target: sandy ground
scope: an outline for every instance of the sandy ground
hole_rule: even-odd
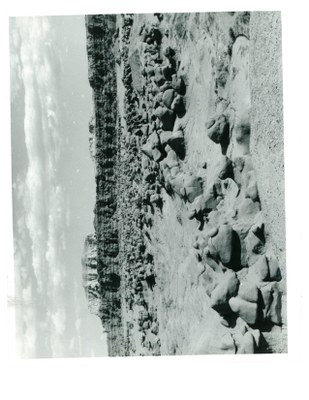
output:
[[[283,120],[282,66],[281,21],[280,12],[257,12],[252,14],[250,26],[251,43],[250,50],[250,67],[252,114],[252,135],[251,142],[253,158],[258,176],[259,191],[266,223],[266,229],[269,236],[269,242],[280,263],[283,279],[282,285],[283,295],[282,309],[283,327],[282,343],[276,343],[275,347],[279,350],[286,349],[287,344],[286,295],[286,259],[285,236],[284,167]]]

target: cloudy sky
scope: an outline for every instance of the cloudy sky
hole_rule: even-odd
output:
[[[92,111],[91,91],[88,81],[84,17],[55,17],[11,18],[10,23],[12,161],[13,171],[15,269],[16,289],[14,299],[16,315],[18,353],[23,357],[94,356],[106,355],[106,339],[99,319],[89,313],[81,281],[81,257],[85,236],[93,231],[93,212],[95,197],[94,167],[90,159],[88,148],[88,124]]]

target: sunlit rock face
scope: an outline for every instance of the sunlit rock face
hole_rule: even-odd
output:
[[[84,249],[82,259],[82,283],[84,288],[88,303],[88,307],[91,313],[95,314],[100,316],[101,298],[100,290],[100,286],[98,281],[97,262],[97,240],[95,234],[90,234],[85,238]]]

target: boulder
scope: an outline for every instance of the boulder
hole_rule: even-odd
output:
[[[208,136],[214,143],[219,144],[226,142],[229,138],[229,122],[226,116],[222,114],[221,115],[217,115],[211,118],[206,124],[207,132]]]
[[[152,157],[155,162],[159,162],[162,158],[163,157],[161,152],[158,148],[154,148],[152,151]]]
[[[269,259],[268,257],[269,276],[270,281],[280,281],[282,278],[278,262],[274,257],[270,257]]]
[[[208,253],[212,258],[217,260],[218,258],[218,253],[216,248],[213,244],[211,236],[208,240]]]
[[[252,230],[250,230],[244,241],[245,241],[245,243],[247,254],[247,259],[248,265],[252,265],[254,263],[258,260],[260,253],[261,255],[264,251],[264,242],[255,234],[254,234]]]
[[[191,174],[186,174],[184,180],[184,185],[186,196],[186,197],[190,203],[192,203],[196,197],[202,194],[203,190],[202,183],[201,179],[196,177],[194,174],[190,173]]]
[[[181,157],[179,158],[183,158],[185,148],[184,145],[184,135],[182,130],[178,130],[178,131],[172,133],[169,138],[168,141],[169,146]]]
[[[165,107],[164,106],[160,106],[158,107],[157,107],[154,113],[156,117],[160,119],[160,121],[164,113],[165,109]]]
[[[179,166],[175,166],[170,169],[170,174],[171,178],[173,178],[177,176],[180,171],[180,167]]]
[[[214,247],[216,256],[215,258],[219,257],[223,265],[229,268],[234,269],[239,269],[240,259],[240,248],[239,239],[237,234],[230,225],[224,224],[219,227],[218,234],[211,238],[210,241],[211,245]]]
[[[157,133],[152,133],[148,138],[146,143],[141,147],[142,152],[146,155],[151,159],[155,161],[159,161],[162,157],[162,155],[158,148],[160,143],[159,140]]]
[[[221,156],[215,166],[214,171],[215,178],[219,178],[219,179],[223,180],[227,178],[233,178],[233,165],[231,160],[226,156]]]
[[[164,77],[167,81],[171,81],[172,80],[172,76],[174,73],[175,72],[173,68],[169,65],[166,65],[162,67],[162,72]]]
[[[167,156],[164,161],[165,161],[166,164],[170,169],[174,167],[179,166],[179,163],[177,155],[175,151],[170,148],[167,152]]]
[[[251,198],[244,198],[240,201],[237,211],[238,209],[238,215],[240,219],[245,221],[248,225],[249,224],[253,225],[256,219],[257,215],[260,211],[261,207],[259,202],[253,202]]]
[[[242,183],[242,172],[244,168],[245,162],[245,158],[243,157],[235,157],[234,161],[233,162],[233,173],[235,182],[239,185],[243,184]]]
[[[171,58],[175,56],[175,50],[173,49],[169,46],[165,48],[163,52],[163,55],[168,58]]]
[[[157,44],[160,45],[162,40],[162,35],[161,31],[157,28],[156,27],[152,27],[149,33],[149,37],[153,39],[154,42],[155,40]]]
[[[245,333],[242,339],[242,342],[237,352],[237,354],[253,354],[255,351],[255,341],[253,335],[249,331]]]
[[[242,318],[238,317],[235,324],[235,328],[234,328],[236,332],[241,333],[239,334],[244,335],[247,331],[248,329],[246,324]]]
[[[238,153],[245,155],[250,153],[250,113],[248,109],[243,111],[240,115],[236,115],[233,128],[233,136],[235,136],[236,142],[238,145],[239,150]]]
[[[186,111],[184,103],[184,97],[178,94],[174,99],[171,105],[171,109],[174,110],[177,115],[177,116],[182,117],[185,113]]]
[[[268,319],[272,322],[277,325],[281,325],[282,323],[281,308],[282,310],[282,294],[279,288],[275,283],[272,288],[272,302],[267,314],[267,319]]]
[[[234,180],[230,178],[226,178],[226,179],[220,181],[221,185],[221,193],[224,197],[226,205],[228,203],[231,207],[234,205],[235,199],[238,195],[240,191],[240,190],[237,184]],[[216,192],[220,195],[219,191],[217,188]]]
[[[245,239],[247,235],[250,228],[243,224],[238,221],[232,225],[234,231],[236,232],[240,245],[240,265],[243,267],[247,266],[247,252],[245,243]]]
[[[153,335],[158,335],[159,331],[159,327],[157,323],[153,323],[151,327],[151,333],[155,334]]]
[[[281,313],[282,304],[281,300],[282,294],[280,290],[277,282],[271,282],[260,286],[260,290],[262,295],[263,303],[263,313],[264,319],[273,322],[274,324],[281,325],[282,322]]]
[[[229,333],[227,333],[222,336],[220,345],[220,349],[224,351],[224,353],[230,354],[234,354],[236,353],[236,349],[234,341],[232,335]]]
[[[229,300],[229,304],[233,312],[234,312],[246,322],[250,325],[255,324],[257,320],[258,311],[258,307],[256,303],[249,302],[244,300],[239,297],[233,297]]]
[[[148,157],[152,159],[152,152],[153,148],[152,148],[151,144],[146,142],[141,148],[141,151]]]
[[[172,78],[172,86],[175,91],[179,94],[183,96],[186,94],[186,86],[184,81],[182,77],[177,78],[177,77],[175,74]]]
[[[144,177],[144,181],[150,184],[154,183],[156,175],[155,174],[153,171],[146,169],[144,172],[143,179]],[[146,191],[146,193],[148,192],[150,191]]]
[[[152,85],[150,87],[151,92],[153,96],[156,96],[159,92],[160,94],[160,89],[158,87],[155,83],[152,83]]]
[[[208,212],[216,207],[217,203],[217,201],[213,193],[209,192],[203,193],[195,198],[193,202],[189,205],[189,219],[200,216],[201,213]]]
[[[161,87],[160,86],[160,91],[163,92],[169,89],[173,89],[172,86],[171,82],[170,81],[166,81],[166,83],[165,81]]]
[[[206,240],[206,238],[207,236],[207,241],[209,237],[213,237],[213,236],[217,235],[219,228],[216,226],[212,226],[214,227],[210,227],[204,231],[204,236]],[[206,233],[206,236],[205,235]]]
[[[173,130],[173,128],[176,116],[174,112],[165,107],[158,107],[156,111],[158,110],[157,115],[161,122],[163,131],[164,130],[169,130],[167,131]]]
[[[159,137],[157,133],[155,132],[154,132],[148,137],[147,142],[152,143],[150,144],[154,147],[158,147],[159,145]]]
[[[160,133],[159,131],[160,142],[162,147],[164,148],[168,143],[172,135],[172,132],[170,131],[161,131]]]
[[[255,263],[249,267],[249,270],[246,279],[250,282],[258,284],[261,282],[270,280],[269,279],[269,269],[267,260],[265,256],[266,255],[260,255]]]
[[[239,284],[239,280],[234,272],[227,271],[223,276],[218,279],[219,281],[218,285],[214,289],[211,294],[211,307],[216,311],[221,314],[226,314],[230,312],[230,308],[228,302],[229,299],[236,296],[238,291]]]
[[[157,94],[154,99],[154,107],[155,109],[158,108],[158,107],[163,105],[162,102],[163,94],[164,93],[161,92],[157,93]]]
[[[244,160],[244,164],[243,173],[246,174],[250,171],[254,171],[254,167],[252,158],[251,154],[247,154],[240,157]]]
[[[243,344],[244,340],[243,338],[243,334],[242,334],[238,332],[234,333],[232,333],[233,338],[235,343],[235,345],[237,349],[237,355],[239,352],[239,350]]]
[[[212,237],[211,242],[215,249],[220,259],[224,265],[230,263],[232,256],[233,247],[232,249],[233,241],[233,232],[232,228],[228,225],[222,225],[221,227],[220,225],[218,232],[216,236]]]
[[[260,344],[261,334],[259,329],[252,329],[251,327],[250,332],[254,338],[255,343],[255,347],[258,348],[259,348]]]
[[[259,197],[258,195],[258,191],[257,184],[256,175],[255,171],[251,170],[252,171],[248,171],[244,179],[244,183],[245,197],[250,198],[253,202],[258,201]]]
[[[170,109],[175,95],[175,93],[174,89],[166,89],[163,94],[162,101],[165,106]]]
[[[245,245],[245,239],[250,230],[256,236],[263,242],[264,240],[264,232],[263,215],[262,215],[259,202],[254,202],[250,199],[246,198],[240,198],[238,208],[235,203],[235,209],[236,207],[238,217],[237,222],[238,227],[237,229],[241,231],[244,243]]]
[[[215,209],[218,203],[218,196],[217,198],[214,191],[214,187],[211,186],[206,189],[207,190],[203,193],[203,197],[202,210],[209,213],[210,211]]]
[[[176,194],[182,198],[184,198],[184,197],[186,193],[184,187],[184,174],[182,173],[180,173],[175,176],[176,177],[171,177],[170,180],[170,184],[173,190]]]
[[[258,288],[257,287],[254,283],[246,282],[242,282],[239,287],[238,296],[244,300],[251,302],[257,303],[259,298]]]
[[[154,80],[155,84],[159,87],[161,87],[165,82],[166,81],[161,71],[162,70],[157,70],[155,71]]]

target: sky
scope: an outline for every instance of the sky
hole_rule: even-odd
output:
[[[93,211],[95,200],[94,166],[89,156],[88,125],[92,112],[92,93],[88,81],[85,22],[83,16],[10,18],[11,112],[14,251],[15,293],[12,300],[16,313],[17,354],[22,357],[82,357],[107,355],[106,337],[99,319],[88,311],[87,302],[82,284],[82,272],[81,259],[85,237],[93,231]]]

